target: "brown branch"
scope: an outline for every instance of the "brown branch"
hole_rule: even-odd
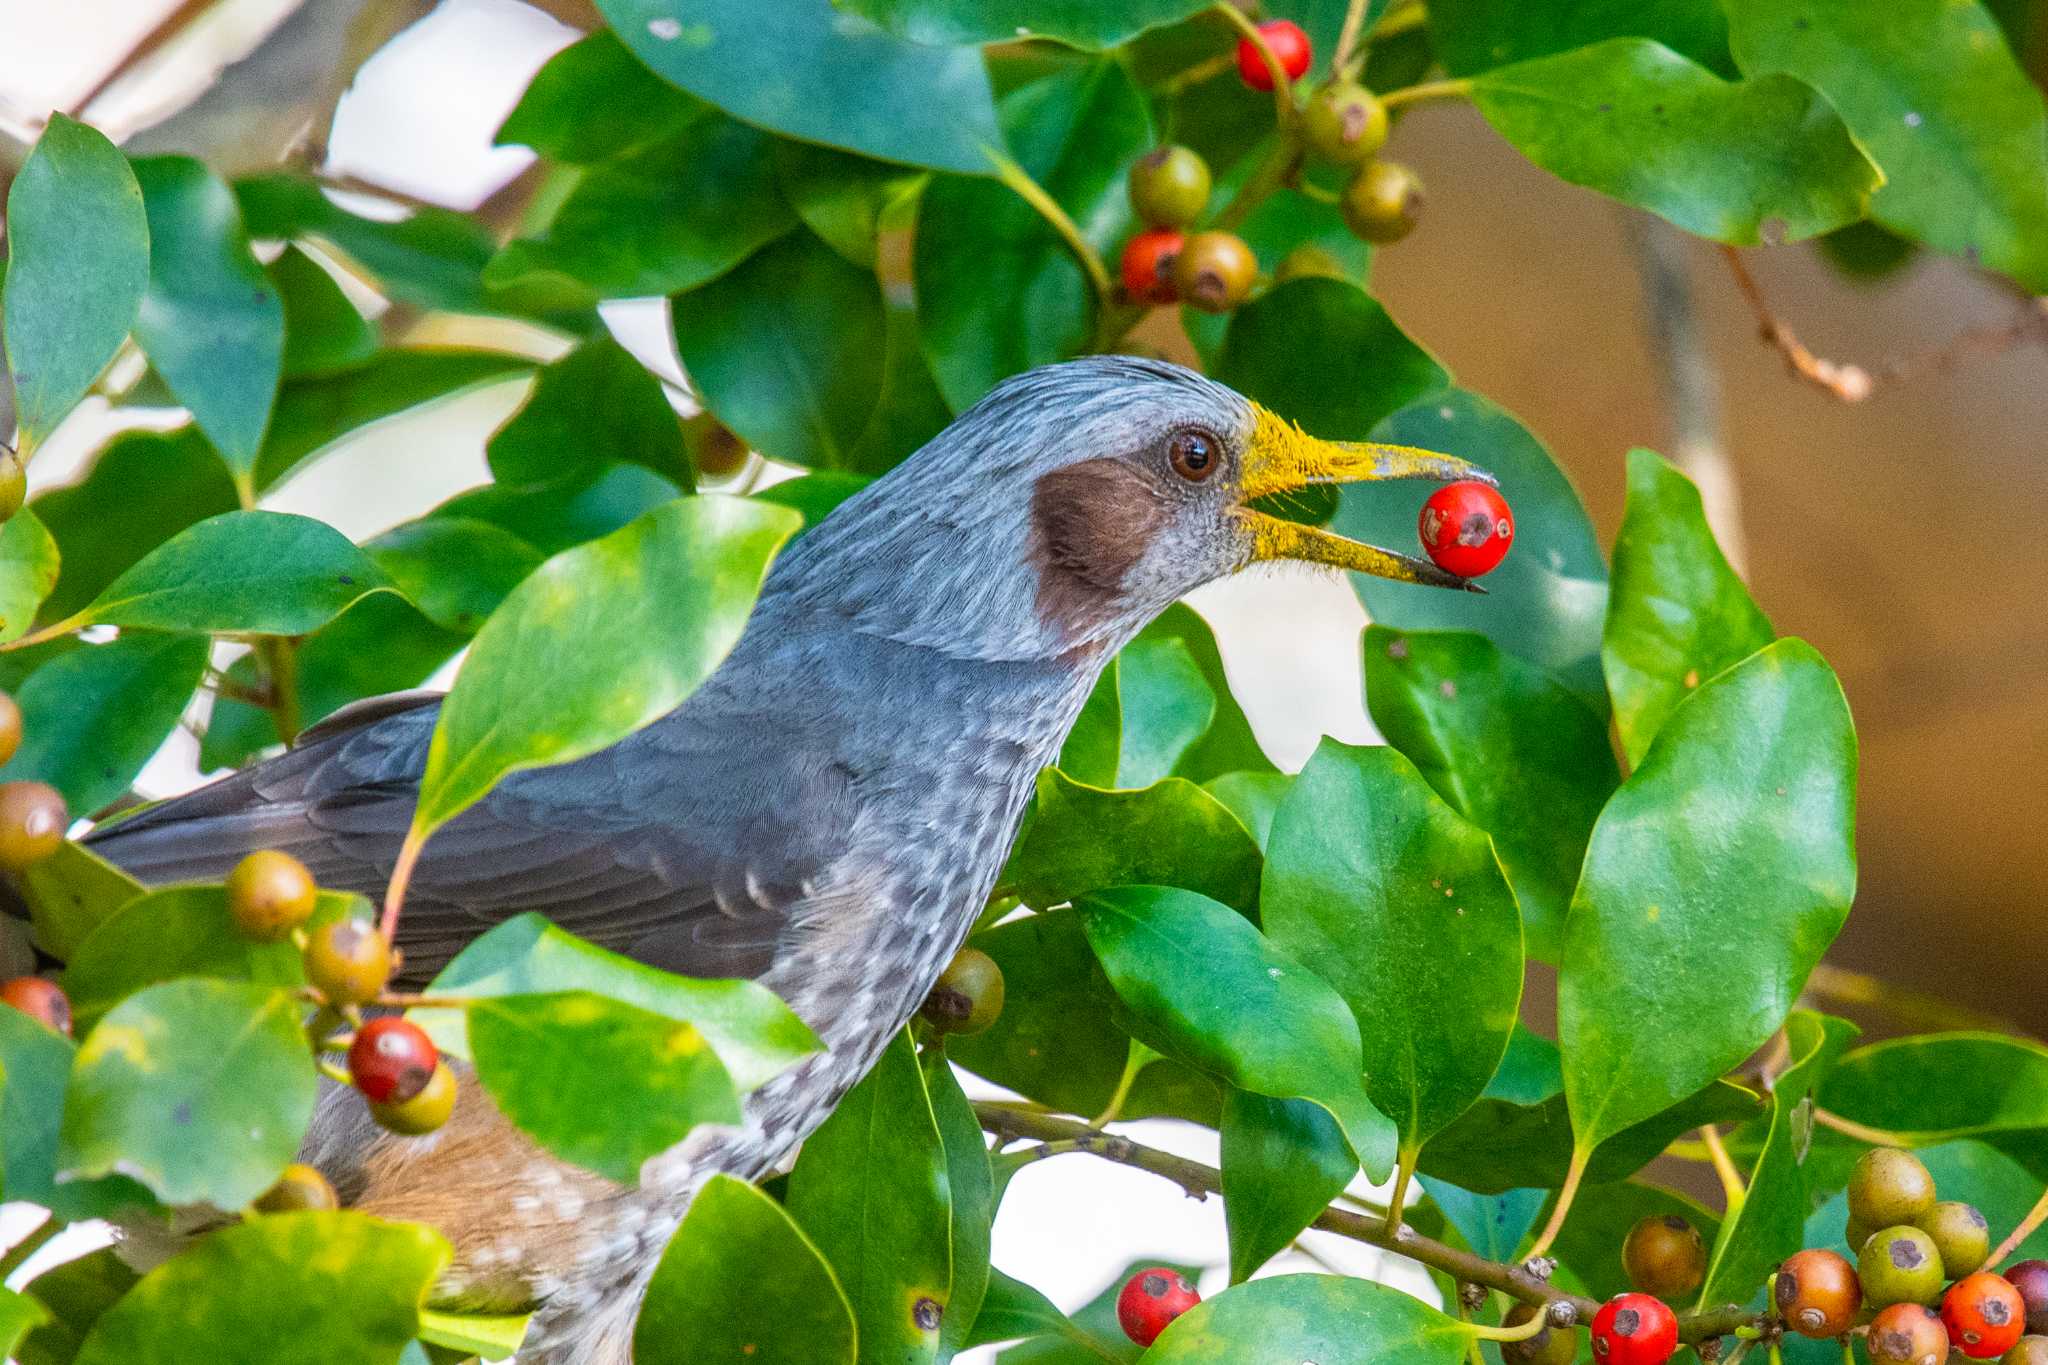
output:
[[[192,23],[215,4],[218,0],[185,0],[162,19],[79,99],[75,101],[67,112],[74,117],[82,117],[89,107],[120,80],[178,37]]]

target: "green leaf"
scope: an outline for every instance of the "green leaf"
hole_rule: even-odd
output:
[[[782,481],[748,495],[758,500],[792,508],[802,516],[803,524],[797,535],[810,531],[841,503],[873,481],[866,476],[837,472],[817,472]]]
[[[1578,1276],[1588,1294],[1602,1300],[1635,1288],[1621,1256],[1629,1230],[1644,1217],[1674,1215],[1690,1221],[1710,1246],[1719,1238],[1719,1219],[1708,1209],[1678,1192],[1632,1181],[1588,1185],[1576,1198],[1552,1249],[1561,1264]],[[1736,1296],[1745,1300],[1762,1284],[1761,1279]]]
[[[989,1284],[991,1232],[997,1200],[987,1143],[979,1122],[942,1049],[927,1048],[918,1060],[945,1154],[950,1205],[951,1291],[941,1323],[941,1359],[965,1348],[976,1322]]]
[[[440,713],[429,750],[413,827],[420,839],[484,795],[500,778],[513,771],[569,761],[606,747],[680,704],[715,668],[739,637],[772,556],[798,524],[795,513],[746,500],[708,496],[674,500],[605,538],[556,555],[528,576],[484,625]],[[612,604],[601,614],[587,610],[593,600]]]
[[[482,1083],[505,1116],[555,1155],[627,1186],[637,1185],[643,1162],[671,1148],[702,1123],[738,1124],[740,1117],[738,1095],[724,1065],[693,1025],[585,990],[543,994],[499,996],[476,1001],[468,1007],[468,1041]]]
[[[1170,778],[1138,791],[1107,790],[1080,785],[1055,768],[1040,773],[1032,816],[998,882],[1038,909],[1048,909],[1100,888],[1139,884],[1183,887],[1250,914],[1257,905],[1261,857],[1249,833],[1221,803],[1186,779]]]
[[[378,348],[377,329],[350,300],[334,277],[303,249],[291,245],[266,268],[272,285],[282,300],[284,315],[284,345],[281,370],[286,379],[319,376],[346,370],[371,360]]]
[[[518,412],[495,432],[485,448],[495,480],[506,485],[546,485],[614,461],[639,463],[686,489],[694,485],[693,472],[686,458],[680,420],[664,394],[662,383],[617,342],[606,336],[590,340],[540,371],[533,390]]]
[[[1132,0],[1119,4],[1104,4],[1097,0],[840,0],[841,7],[864,17],[913,42],[932,46],[981,45],[1012,42],[1032,37],[1045,38],[1079,48],[1097,50],[1119,46],[1146,29],[1178,21],[1204,8],[1202,0]]]
[[[1327,1110],[1306,1100],[1276,1099],[1232,1088],[1226,1095],[1220,1130],[1222,1186],[1229,1241],[1231,1282],[1240,1283],[1295,1240],[1356,1176],[1359,1168],[1341,1128]]]
[[[149,277],[150,245],[141,192],[126,160],[99,131],[56,112],[12,182],[6,205],[8,254],[4,295],[4,330],[14,386],[16,414],[28,444],[39,443],[67,415],[114,356],[133,325]]]
[[[1293,781],[1293,775],[1273,772],[1231,772],[1204,783],[1204,789],[1238,817],[1252,835],[1263,853],[1267,846],[1275,816]]]
[[[2028,1147],[2038,1148],[2041,1133],[2048,1130],[2048,1047],[2028,1039],[1995,1034],[1947,1033],[1888,1039],[1855,1050],[1842,1059],[1820,1084],[1819,1102],[1831,1111],[1864,1124],[1906,1134],[1917,1146],[1976,1136],[1993,1140],[2026,1138]]]
[[[1530,6],[1511,0],[1439,0],[1429,11],[1429,33],[1447,70],[1462,77],[1523,60],[1566,52],[1620,36],[1652,39],[1695,62],[1727,77],[1736,75],[1728,49],[1728,22],[1715,0],[1581,0],[1574,4]]]
[[[368,593],[393,589],[377,566],[334,527],[309,517],[263,510],[237,510],[212,517],[177,534],[134,564],[64,624],[71,629],[94,623],[179,631],[295,635],[315,630]]]
[[[1325,276],[1293,279],[1234,312],[1215,371],[1217,379],[1318,436],[1333,439],[1364,440],[1381,421],[1403,407],[1450,384],[1446,370],[1402,331],[1381,305],[1354,283]]]
[[[1571,896],[1595,819],[1620,780],[1604,718],[1543,670],[1503,652],[1485,637],[1463,632],[1401,632],[1373,625],[1362,639],[1366,698],[1374,723],[1389,743],[1410,759],[1449,806],[1490,834],[1521,909],[1530,955],[1555,962]]]
[[[849,468],[882,384],[885,319],[881,292],[874,277],[854,267],[808,232],[793,232],[672,309],[678,355],[709,409],[752,448],[779,460],[817,468]]]
[[[588,168],[538,235],[513,240],[484,268],[484,282],[497,287],[553,278],[585,292],[590,300],[663,295],[693,289],[723,274],[794,226],[797,218],[778,188],[768,134],[732,119],[710,113],[691,121],[671,138]]]
[[[419,1340],[491,1361],[501,1361],[514,1356],[524,1339],[532,1314],[494,1315],[444,1312],[421,1309]]]
[[[870,1072],[805,1142],[791,1176],[786,1200],[790,1213],[839,1273],[858,1325],[859,1360],[877,1365],[936,1360],[951,1286],[950,1207],[946,1152],[907,1031],[895,1034]]]
[[[186,978],[146,988],[111,1010],[80,1045],[65,1098],[58,1162],[60,1180],[120,1173],[134,1177],[169,1204],[210,1203],[221,1209],[240,1209],[266,1190],[293,1158],[313,1113],[316,1074],[293,997],[273,986]]]
[[[98,1318],[75,1365],[180,1365],[198,1359],[229,1365],[327,1365],[343,1361],[392,1361],[418,1331],[420,1302],[452,1253],[444,1238],[422,1225],[388,1222],[350,1211],[279,1213],[220,1228],[146,1275],[129,1294]]]
[[[144,196],[151,239],[150,278],[134,326],[137,343],[239,480],[250,479],[276,397],[285,346],[284,303],[252,251],[233,192],[196,159],[178,156],[145,158],[132,163]]]
[[[1077,1337],[1092,1346],[1095,1342],[1040,1291],[998,1270],[992,1270],[988,1290],[968,1344],[985,1345],[1017,1338],[1030,1338],[1056,1335],[1072,1340]],[[1093,1362],[1103,1359],[1106,1353],[1099,1349],[1085,1358]],[[998,1358],[1008,1362],[1013,1353],[1006,1352]],[[1114,1361],[1127,1358],[1122,1354],[1107,1356]]]
[[[0,780],[35,778],[56,786],[75,815],[88,814],[117,799],[174,728],[202,678],[209,652],[205,637],[135,633],[104,644],[74,650],[38,669],[14,695],[24,717],[21,747],[0,771]]]
[[[484,999],[563,992],[589,992],[694,1026],[710,1043],[741,1093],[748,1093],[820,1047],[816,1035],[767,987],[751,980],[699,980],[665,972],[595,946],[556,927],[534,912],[517,915],[478,937],[443,968],[427,989],[431,995]],[[428,1031],[442,1051],[464,1058],[471,1054],[461,1011],[416,1009],[408,1015]]]
[[[1039,214],[1007,187],[993,180],[940,177],[924,191],[914,246],[918,316],[939,388],[955,410],[965,409],[1004,377],[1087,350],[1096,320],[1088,281],[1072,252]],[[1113,252],[1135,226],[1126,191],[1128,165],[1152,145],[1154,133],[1144,97],[1120,63],[1108,59],[1072,66],[1004,97],[1003,124],[1015,161],[1055,199],[1098,252]],[[987,171],[987,162],[964,169]]]
[[[1208,730],[1183,754],[1176,766],[1175,775],[1202,782],[1225,773],[1242,771],[1271,773],[1277,771],[1257,741],[1244,712],[1232,694],[1213,631],[1195,610],[1181,602],[1167,608],[1139,634],[1142,640],[1177,638],[1187,649],[1207,682],[1217,705]]]
[[[139,1281],[139,1276],[122,1262],[110,1246],[43,1271],[29,1284],[29,1293],[50,1312],[51,1320],[31,1334],[14,1355],[21,1365],[70,1365],[92,1324]]]
[[[1792,7],[1754,0],[1730,0],[1726,5],[1736,59],[1746,73],[1784,72],[1810,83],[1829,99],[1887,177],[1870,202],[1871,214],[1880,224],[2013,278],[2032,292],[2048,291],[2048,124],[2041,95],[2013,55],[1988,8],[1972,0],[1906,0],[1877,10],[1850,0],[1815,0]]]
[[[653,1274],[635,1328],[633,1358],[637,1365],[692,1365],[711,1360],[745,1360],[753,1365],[851,1365],[855,1360],[855,1320],[847,1296],[818,1247],[774,1200],[744,1181],[723,1173],[713,1174],[695,1196]]]
[[[515,489],[489,484],[460,493],[435,508],[430,515],[468,518],[493,523],[551,555],[612,533],[674,499],[679,491],[675,484],[638,465],[612,464],[592,474],[536,489]]]
[[[1649,450],[1629,452],[1627,509],[1615,543],[1612,585],[1602,643],[1602,658],[1616,726],[1631,763],[1639,763],[1665,720],[1695,688],[1772,642],[1776,633],[1725,558],[1708,527],[1697,488],[1673,466]]]
[[[1152,1048],[1245,1089],[1277,1099],[1309,1099],[1333,1114],[1369,1176],[1382,1179],[1393,1161],[1394,1125],[1374,1108],[1362,1087],[1358,1025],[1340,995],[1226,906],[1194,892],[1162,887],[1129,886],[1095,892],[1076,901],[1089,941],[1130,1017],[1133,1033]]]
[[[1739,246],[1802,240],[1863,218],[1883,177],[1824,98],[1806,84],[1779,74],[1730,83],[1654,40],[1618,37],[1586,48],[1505,66],[1476,77],[1471,96],[1486,119],[1530,160],[1563,179],[1646,209],[1697,235]]]
[[[1116,656],[1114,674],[1119,710],[1119,742],[1115,786],[1141,789],[1169,777],[1194,743],[1207,731],[1217,710],[1218,701],[1185,643],[1167,635],[1135,639]]]
[[[1567,924],[1559,987],[1559,1035],[1573,1126],[1581,1151],[1667,1107],[1742,1061],[1776,1029],[1846,916],[1854,888],[1853,818],[1856,747],[1847,707],[1833,673],[1810,645],[1788,639],[1770,646],[1703,686],[1671,717],[1635,772],[1612,797],[1596,826]],[[1698,971],[1699,943],[1715,942],[1715,971]]]
[[[533,546],[492,523],[457,517],[429,516],[390,529],[361,546],[371,560],[426,618],[446,631],[472,635],[513,589],[544,560]]]
[[[600,162],[666,138],[706,112],[703,104],[656,75],[626,48],[610,29],[601,28],[556,53],[534,77],[516,107],[496,132],[496,145],[523,144],[556,161],[579,165]]]
[[[0,1353],[11,1360],[26,1336],[37,1328],[51,1321],[50,1312],[37,1300],[9,1289],[0,1288]]]
[[[928,174],[810,144],[783,139],[774,142],[773,159],[782,194],[807,227],[855,266],[873,271],[877,264],[877,238],[890,220],[907,216],[918,193],[929,179]]]
[[[1511,1261],[1547,1201],[1545,1190],[1523,1187],[1488,1195],[1476,1194],[1444,1181],[1430,1179],[1421,1182],[1429,1198],[1471,1248],[1485,1258],[1500,1262]]]
[[[1811,1088],[1860,1031],[1849,1022],[1799,1009],[1790,1015],[1784,1025],[1791,1061],[1773,1085],[1765,1141],[1749,1175],[1747,1196],[1719,1230],[1699,1300],[1700,1307],[1727,1302],[1747,1303],[1779,1262],[1804,1247],[1804,1224],[1810,1207],[1807,1179],[1803,1171],[1803,1148],[1812,1120],[1806,1102]]]
[[[70,960],[85,937],[119,908],[143,893],[143,886],[78,843],[66,841],[50,856],[18,874],[18,890],[28,906],[38,947],[59,960]]]
[[[742,120],[794,137],[896,162],[974,174],[989,170],[982,148],[1001,145],[981,54],[969,48],[929,48],[902,41],[819,0],[762,8],[742,0],[598,0],[598,9],[633,52],[666,79]]]
[[[1261,892],[1261,914],[1272,944],[1331,984],[1353,1013],[1363,1045],[1364,1086],[1374,1106],[1394,1121],[1407,1159],[1478,1099],[1501,1062],[1517,1017],[1522,990],[1523,958],[1519,911],[1486,835],[1441,801],[1408,761],[1391,748],[1356,748],[1325,739],[1296,780],[1276,817]]]
[[[938,389],[929,360],[922,347],[917,316],[904,289],[886,289],[881,381],[865,427],[843,460],[852,469],[874,474],[885,473],[931,440],[949,425],[954,415]]]
[[[59,580],[60,558],[59,547],[33,509],[23,508],[0,526],[0,643],[6,643],[27,633],[42,602],[49,596]]]
[[[1607,596],[1606,570],[1592,526],[1574,487],[1543,445],[1507,411],[1466,390],[1454,389],[1402,409],[1371,432],[1373,439],[1455,453],[1495,473],[1516,514],[1516,548],[1486,581],[1487,595],[1452,593],[1353,573],[1351,582],[1374,622],[1403,629],[1460,629],[1481,632],[1507,652],[1553,672],[1577,694],[1604,711],[1606,703],[1599,658],[1601,620]],[[1346,535],[1395,549],[1413,542],[1420,497],[1411,485],[1346,486],[1332,528]]]
[[[1395,1288],[1374,1281],[1329,1275],[1284,1275],[1239,1285],[1194,1307],[1175,1321],[1140,1359],[1142,1365],[1296,1365],[1308,1360],[1334,1365],[1371,1361],[1399,1361],[1404,1365],[1460,1365],[1472,1336],[1466,1327]]]
[[[42,1205],[65,1221],[148,1209],[152,1203],[149,1193],[122,1176],[99,1180],[57,1180],[57,1162],[65,1091],[77,1049],[72,1042],[19,1010],[0,1010],[0,1067],[4,1067],[5,1085],[0,1087],[0,1129],[8,1136],[0,1155],[4,1163],[4,1188],[8,1199]]]
[[[977,1341],[993,1341],[1026,1333],[1036,1338],[1004,1351],[997,1358],[1001,1365],[1101,1365],[1102,1361],[1135,1362],[1143,1351],[1123,1333],[1115,1307],[1123,1285],[1140,1269],[1162,1265],[1195,1282],[1204,1267],[1156,1257],[1131,1262],[1114,1273],[1095,1297],[1068,1317],[1036,1289],[996,1272],[1001,1284],[991,1286],[990,1301],[995,1303],[1000,1287],[1003,1313],[976,1334]]]

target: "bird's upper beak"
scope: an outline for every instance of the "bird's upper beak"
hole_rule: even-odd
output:
[[[1460,458],[1416,448],[1385,444],[1330,441],[1310,436],[1294,424],[1255,404],[1255,427],[1245,453],[1241,479],[1242,515],[1252,531],[1254,560],[1288,559],[1318,563],[1401,581],[1482,592],[1476,584],[1421,559],[1358,542],[1329,531],[1262,513],[1248,506],[1256,499],[1322,485],[1401,479],[1429,479],[1445,482],[1470,479],[1496,484],[1494,476]]]

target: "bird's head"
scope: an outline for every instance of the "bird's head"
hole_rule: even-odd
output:
[[[983,658],[1044,656],[1095,644],[1115,648],[1190,590],[1260,562],[1297,561],[1359,571],[1402,581],[1476,591],[1470,583],[1427,562],[1260,511],[1259,500],[1324,485],[1396,479],[1492,479],[1456,457],[1405,447],[1320,439],[1224,386],[1176,364],[1122,356],[1097,356],[1036,369],[1003,382],[915,455],[852,500],[794,550],[806,581],[845,584],[852,559],[891,576],[891,591],[831,589],[839,611],[894,637]]]

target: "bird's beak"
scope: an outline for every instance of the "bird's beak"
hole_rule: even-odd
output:
[[[1254,560],[1296,560],[1323,564],[1405,582],[1483,592],[1476,584],[1427,561],[1358,542],[1326,530],[1261,513],[1248,506],[1257,499],[1323,485],[1402,479],[1428,479],[1444,482],[1472,479],[1495,485],[1493,476],[1460,458],[1416,448],[1385,444],[1330,441],[1310,436],[1294,424],[1254,404],[1256,421],[1244,458],[1240,491],[1245,507],[1239,512],[1251,529]]]

